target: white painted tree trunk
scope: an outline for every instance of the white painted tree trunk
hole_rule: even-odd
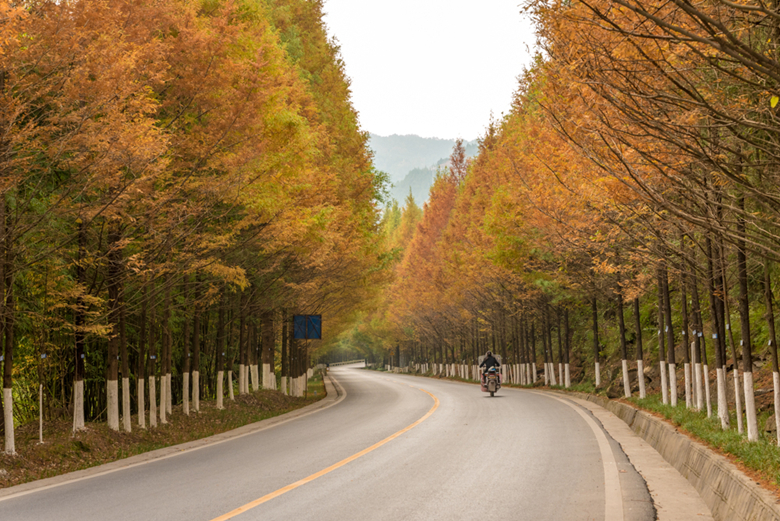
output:
[[[662,392],[662,404],[668,404],[669,400],[668,399],[668,388],[666,368],[666,361],[660,361],[661,390]]]
[[[117,380],[107,380],[107,420],[108,426],[111,430],[118,431],[119,427],[118,383]]]
[[[756,413],[753,376],[752,372],[743,372],[745,399],[745,408],[747,427],[748,441],[758,441],[759,438]]]
[[[166,373],[166,410],[168,415],[172,415],[172,377],[171,373]]]
[[[137,381],[138,412],[138,422],[139,428],[146,429],[145,404],[145,379],[140,377]]]
[[[560,385],[563,385],[564,381],[564,373],[563,364],[559,362],[558,365],[558,381]]]
[[[600,368],[600,363],[596,361],[595,366],[595,382],[596,386],[597,386],[601,385]]]
[[[85,428],[84,411],[84,385],[83,380],[74,381],[74,406],[73,429],[74,432],[81,430]],[[8,420],[6,416],[5,425],[8,426]]]
[[[639,395],[640,399],[646,398],[646,392],[644,376],[644,371],[643,360],[639,359],[641,360],[637,360],[637,374],[639,389]]]
[[[700,391],[699,382],[696,371],[696,364],[698,363],[696,350],[695,349],[695,342],[691,342],[690,346],[691,358],[692,366],[691,367],[692,379],[691,377],[692,397],[692,407],[696,410],[700,410],[699,405],[699,395]]]
[[[199,371],[192,371],[192,399],[193,407],[194,411],[199,412]]]
[[[742,391],[740,387],[739,371],[737,367],[735,367],[733,373],[734,386],[735,404],[737,423],[738,429],[738,433],[742,434],[744,433],[744,429],[742,411],[742,404],[741,395]]]
[[[130,390],[130,382],[128,377],[122,377],[122,412],[123,428],[125,432],[131,432],[132,429],[131,424]]]
[[[544,385],[547,386],[549,385],[549,378],[548,367],[549,365],[546,361],[544,364]]]
[[[270,369],[270,364],[262,364],[262,385],[263,389],[270,389],[270,379],[269,375]]]
[[[291,376],[290,381],[290,396],[297,397],[297,378]]]
[[[556,386],[557,384],[555,372],[554,368],[554,364],[551,362],[550,364],[549,362],[550,370],[551,384],[552,386]]]
[[[565,388],[570,388],[571,386],[570,371],[570,365],[571,364],[567,363],[564,366]]]
[[[152,375],[149,379],[149,410],[150,428],[153,428],[157,426],[157,411],[156,388],[156,377]]]
[[[535,362],[533,362],[532,365],[532,383],[536,383],[537,379],[537,370]]]
[[[259,370],[258,365],[254,364],[251,366],[252,382],[252,391],[255,392],[259,390]]]
[[[217,409],[224,409],[223,400],[223,385],[224,375],[223,371],[218,371],[217,376],[217,382],[216,386],[217,388],[216,393]]]
[[[696,400],[696,410],[700,411],[704,409],[704,392],[703,388],[702,367],[698,362],[694,364],[694,382],[696,390],[695,394]]]
[[[712,404],[710,386],[708,365],[703,363],[703,373],[705,396],[707,414],[707,418],[712,416]]]
[[[284,395],[286,395],[288,394],[287,385],[287,378],[286,376],[282,376],[281,379],[281,390]]]
[[[718,404],[717,402],[718,416],[721,421],[722,429],[725,430],[729,428],[730,422],[727,405],[726,380],[723,367],[716,368],[717,388],[717,396]]]
[[[227,377],[228,395],[230,400],[234,401],[233,371],[228,369],[227,373]],[[241,381],[241,377],[243,373],[243,366],[240,366],[239,381],[239,393],[243,394],[241,387],[243,382]]]
[[[43,385],[39,383],[39,444],[43,444]]]
[[[164,425],[167,424],[167,408],[166,404],[167,400],[167,390],[166,377],[163,373],[160,378],[160,393],[159,406],[158,410],[160,423]]]
[[[13,403],[12,388],[4,388],[3,391],[4,417],[5,441],[4,449],[7,454],[16,454],[15,447],[14,422],[13,415]]]
[[[628,364],[626,359],[624,359],[622,361],[623,384],[624,390],[624,395],[627,399],[631,397],[631,392],[628,371]]]
[[[691,370],[690,363],[684,363],[684,376],[686,407],[688,409],[692,408],[692,396],[691,389],[692,385],[691,378]]]
[[[669,376],[670,400],[672,406],[676,407],[678,402],[677,385],[676,364],[672,363],[668,364]]]
[[[183,373],[183,379],[182,396],[183,400],[182,405],[182,410],[185,415],[189,416],[190,409],[189,402],[190,391],[189,388],[189,383],[190,373]]]
[[[239,364],[238,384],[239,390],[239,394],[244,394],[244,364]],[[230,390],[232,395],[232,371],[228,371],[228,386]]]
[[[777,444],[780,445],[780,373],[776,372],[773,372],[774,400],[774,411],[776,427]]]

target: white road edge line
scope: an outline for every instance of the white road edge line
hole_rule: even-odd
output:
[[[622,490],[620,483],[619,473],[612,449],[606,436],[596,422],[577,405],[565,399],[545,393],[533,391],[528,391],[535,394],[555,399],[565,404],[575,410],[586,422],[594,433],[598,443],[603,465],[605,490],[605,521],[624,521]]]
[[[201,449],[210,447],[258,433],[322,411],[336,405],[345,399],[347,395],[346,391],[331,374],[327,375],[337,389],[338,398],[330,404],[305,413],[298,416],[292,417],[252,431],[190,448],[152,459],[140,462],[69,480],[0,497],[0,502],[38,492],[91,479],[124,470],[160,461],[184,454],[188,454]],[[176,447],[174,445],[160,450],[169,449]],[[196,442],[200,440],[192,440]]]

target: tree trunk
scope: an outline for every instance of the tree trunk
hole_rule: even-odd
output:
[[[564,311],[565,343],[565,387],[568,388],[571,386],[570,369],[571,335],[571,331],[569,323],[569,315],[568,308],[565,308]]]
[[[7,225],[7,209],[4,195],[0,195],[0,229],[2,233],[0,245],[0,263],[2,271],[1,275],[5,299],[0,291],[0,300],[3,300],[1,317],[4,334],[3,371],[3,397],[4,449],[7,454],[15,454],[15,429],[13,413],[13,377],[13,291],[12,260],[9,233]]]
[[[258,363],[259,359],[258,355],[259,345],[258,325],[253,321],[250,331],[251,331],[250,340],[250,359],[252,386],[252,391],[255,392],[259,390],[259,376]]]
[[[157,381],[156,374],[157,348],[156,338],[155,307],[154,296],[149,304],[150,315],[149,324],[149,351],[147,375],[149,390],[149,425],[152,429],[157,426],[157,396],[156,385]]]
[[[684,386],[685,392],[686,408],[690,409],[693,405],[691,372],[690,347],[689,337],[688,333],[689,329],[689,320],[687,302],[687,281],[686,272],[683,268],[681,272],[681,277],[680,284],[681,296],[680,300],[681,304],[682,323],[681,340],[684,351]],[[683,235],[680,242],[684,244],[685,238]]]
[[[693,309],[692,309],[695,326],[693,333],[694,339],[694,363],[697,404],[697,410],[702,410],[705,406],[705,400],[708,417],[711,417],[711,405],[709,387],[709,376],[707,363],[705,337],[703,331],[703,322],[698,287],[698,278],[694,269],[691,273],[691,285]]]
[[[172,387],[171,383],[172,369],[172,344],[171,321],[171,294],[170,281],[166,280],[167,286],[165,296],[165,308],[163,333],[164,351],[164,364],[165,380],[164,384],[165,392],[165,409],[166,415],[172,415]]]
[[[637,377],[639,388],[639,395],[640,399],[644,399],[646,396],[645,379],[644,375],[643,358],[642,331],[640,311],[640,305],[639,298],[637,297],[633,300],[636,336],[636,351],[637,373]]]
[[[559,385],[565,385],[564,374],[564,361],[562,341],[561,322],[560,310],[558,307],[556,310],[557,327],[556,328],[557,336],[558,352],[559,356],[558,361],[558,381]]]
[[[191,373],[192,371],[192,405],[195,412],[199,412],[200,396],[200,360],[201,348],[201,310],[196,307],[193,319],[192,358]]]
[[[538,375],[536,365],[536,357],[537,359],[536,345],[535,322],[532,322],[530,332],[530,338],[531,340],[530,344],[531,362],[532,384],[536,383]]]
[[[144,289],[144,295],[142,305],[140,321],[140,329],[138,350],[137,373],[137,389],[138,411],[138,423],[140,428],[146,428],[145,390],[145,367],[146,363],[147,321],[148,290]]]
[[[246,368],[247,362],[246,349],[245,316],[243,302],[240,302],[239,307],[239,337],[238,341],[239,353],[239,394],[241,395],[246,394],[248,386],[246,379]],[[229,388],[232,389],[232,384]]]
[[[670,295],[667,268],[664,263],[661,274],[664,303],[665,323],[665,331],[667,339],[668,356],[667,359],[669,374],[670,403],[673,407],[677,406],[678,396],[677,389],[676,366],[676,344],[674,336]]]
[[[223,385],[224,377],[223,372],[224,368],[225,346],[225,296],[224,292],[219,306],[217,328],[217,337],[216,370],[217,374],[216,391],[216,395],[217,409],[224,409],[223,401],[224,393]]]
[[[725,325],[725,337],[729,340],[729,344],[731,348],[733,360],[733,379],[736,415],[738,430],[740,434],[744,433],[741,394],[739,372],[738,356],[730,321],[731,319],[731,314],[729,298],[729,292],[727,283],[725,258],[721,257],[721,264],[720,279],[724,288],[723,299],[724,310],[723,317]],[[727,377],[727,372],[724,366],[724,377]],[[727,353],[724,352],[724,360],[727,360]]]
[[[771,280],[769,259],[764,258],[764,288],[766,313],[765,317],[768,325],[769,338],[768,342],[772,359],[774,401],[774,412],[776,428],[777,444],[780,445],[780,369],[778,366],[778,355],[776,341],[776,335],[773,308],[773,296],[771,286]]]
[[[84,266],[86,255],[86,245],[87,239],[85,222],[80,219],[78,235],[78,255],[76,265],[76,278],[80,294],[77,300],[74,315],[75,358],[74,369],[74,405],[73,432],[85,429],[84,396],[85,350],[86,305],[81,292],[86,291],[86,270]]]
[[[190,346],[190,318],[185,313],[183,328],[183,341],[182,364],[182,412],[189,417],[190,409],[189,401],[190,393],[189,385],[190,383],[191,359]],[[189,294],[185,290],[184,295],[184,299],[189,306]]]
[[[126,316],[124,302],[124,296],[120,292],[120,298],[121,302],[119,314],[119,338],[120,356],[122,363],[122,410],[123,428],[125,432],[131,432],[131,414],[130,391],[130,375],[126,331]]]
[[[745,401],[745,407],[748,437],[748,441],[758,441],[758,430],[755,403],[752,367],[752,342],[750,330],[748,286],[745,238],[746,232],[746,224],[744,218],[744,198],[742,195],[739,199],[739,207],[743,211],[737,219],[737,230],[739,238],[737,242],[738,271],[739,287],[739,307],[741,330],[742,355]],[[738,368],[735,364],[735,373]]]
[[[274,350],[275,345],[274,322],[274,316],[273,312],[269,310],[264,312],[262,316],[261,332],[262,336],[262,344],[263,384],[263,389],[276,389],[276,377],[274,369]],[[289,347],[285,348],[285,344],[283,339],[282,348],[284,353],[282,375],[286,377],[290,377],[289,358]],[[287,317],[284,311],[282,311],[282,322],[286,332],[287,324]],[[284,388],[285,393],[286,395],[286,388]]]
[[[666,354],[665,341],[665,316],[664,309],[663,286],[661,270],[659,267],[658,274],[658,281],[657,285],[658,291],[658,348],[661,383],[662,400],[663,404],[668,404],[669,400],[667,379],[666,362],[665,358]]]
[[[619,289],[617,293],[618,321],[620,340],[622,373],[623,378],[624,396],[627,398],[631,397],[631,392],[628,372],[627,351],[624,311],[624,305],[622,291]]]
[[[291,375],[290,362],[291,357],[290,348],[288,337],[288,318],[285,311],[282,309],[281,354],[282,359],[281,376],[281,390],[283,394],[289,395],[288,385],[288,381]],[[266,357],[266,341],[273,342],[274,338],[272,328],[273,323],[269,316],[263,323],[263,347],[264,365]],[[267,312],[268,317],[271,312]],[[268,340],[265,339],[268,335]]]
[[[722,316],[722,302],[719,302],[716,296],[716,287],[715,276],[716,271],[711,238],[707,237],[706,242],[708,262],[708,285],[713,335],[713,342],[715,347],[716,361],[717,392],[718,396],[718,416],[721,421],[722,429],[725,430],[729,428],[730,422],[727,405],[725,384],[724,365],[724,350],[722,347],[722,339],[720,323]]]
[[[600,371],[600,347],[598,331],[598,320],[597,301],[595,297],[591,298],[592,318],[593,341],[594,359],[594,363],[595,385],[598,386],[601,384]]]

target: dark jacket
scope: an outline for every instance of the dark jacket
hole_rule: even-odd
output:
[[[500,367],[499,363],[495,357],[491,355],[483,360],[483,361],[480,365],[480,367],[484,367],[489,370],[492,367]]]

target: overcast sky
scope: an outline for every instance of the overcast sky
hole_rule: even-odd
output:
[[[512,93],[516,90],[517,77],[530,61],[529,49],[533,48],[535,39],[529,18],[520,12],[519,0],[325,0],[325,19],[330,34],[338,39],[348,75],[352,81],[353,102],[360,115],[362,129],[381,135],[415,134],[427,137],[474,139],[483,133],[492,111],[498,119],[509,107]]]

